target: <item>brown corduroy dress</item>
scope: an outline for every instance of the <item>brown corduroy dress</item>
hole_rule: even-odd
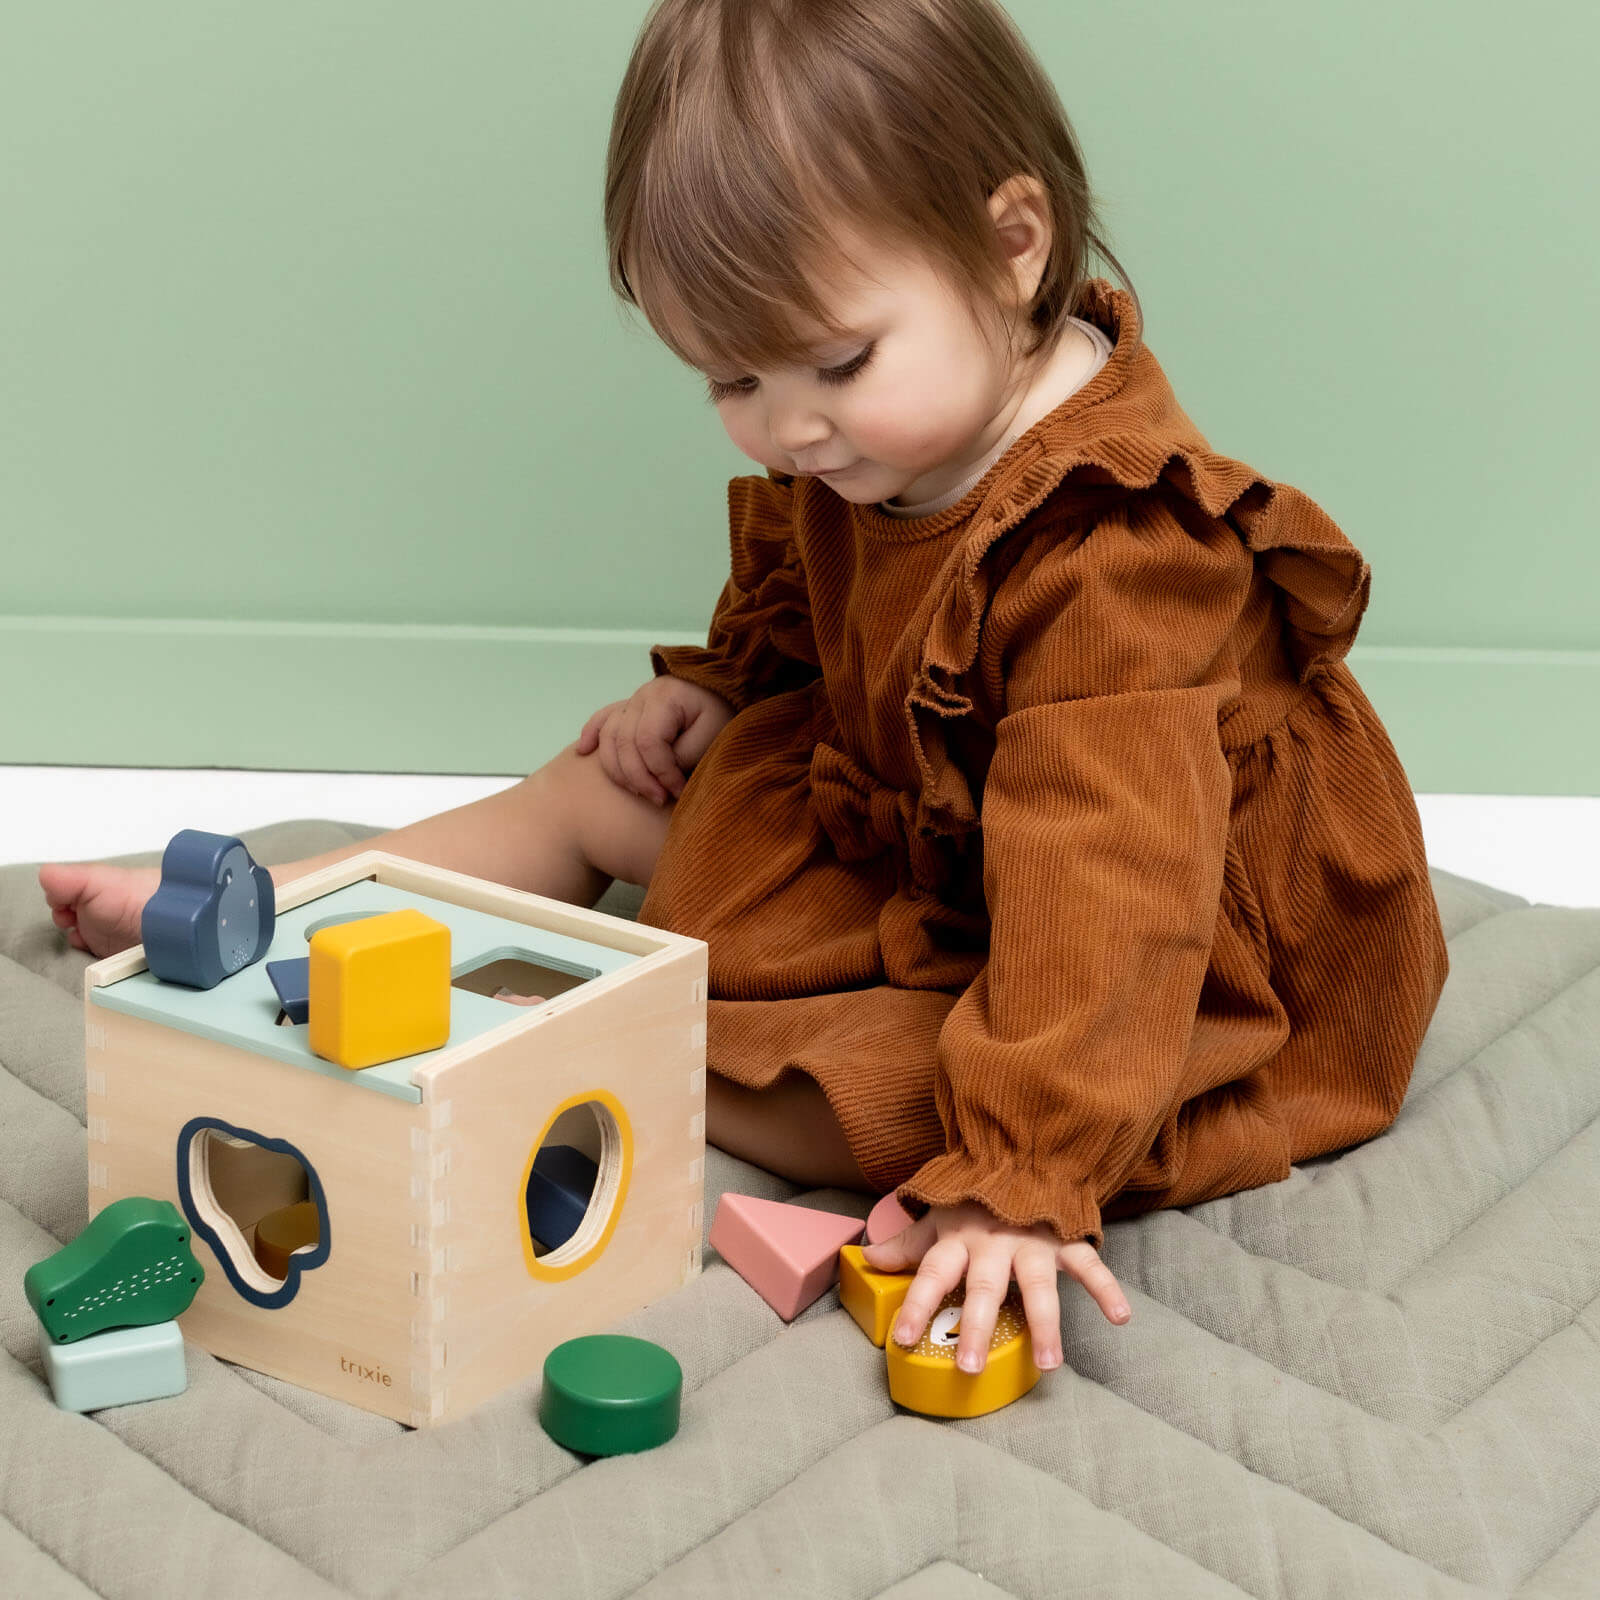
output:
[[[653,647],[652,667],[713,689],[737,709],[685,782],[638,919],[709,943],[708,1068],[757,1089],[796,1069],[820,1084],[865,1175],[912,1211],[973,1200],[1013,1227],[1047,1221],[1062,1239],[1103,1243],[1102,1221],[1213,1198],[1286,1178],[1292,1162],[1372,1138],[1395,1119],[1449,966],[1411,786],[1381,722],[1344,661],[1370,596],[1370,565],[1308,496],[1209,450],[1142,340],[1132,295],[1095,278],[1074,310],[1107,331],[1115,347],[1103,370],[1013,442],[956,506],[908,521],[848,502],[815,477],[742,476],[729,483],[732,566],[703,647]]]

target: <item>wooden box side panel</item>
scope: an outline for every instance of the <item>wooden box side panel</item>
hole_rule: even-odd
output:
[[[443,1390],[432,1395],[438,1419],[456,1415],[540,1370],[548,1352],[567,1339],[602,1329],[674,1290],[699,1272],[703,1227],[706,947],[692,941],[639,972],[615,975],[588,996],[576,990],[517,1037],[449,1067],[431,1086],[442,1098],[430,1137],[433,1166],[447,1171],[447,1202],[435,1208],[434,1242],[446,1260],[437,1292],[442,1325]],[[525,1182],[534,1153],[559,1107],[593,1100],[617,1106],[615,1160],[603,1158],[597,1194],[579,1231],[562,1247],[538,1255],[526,1241]],[[625,1175],[619,1203],[605,1203]]]
[[[315,1172],[326,1198],[330,1252],[324,1263],[302,1274],[294,1297],[277,1309],[257,1305],[241,1294],[198,1229],[191,1242],[207,1274],[194,1303],[180,1320],[184,1335],[218,1356],[402,1421],[427,1408],[436,1339],[425,1309],[430,1267],[424,1169],[426,1109],[223,1044],[90,1004],[85,1015],[90,1215],[127,1194],[165,1198],[183,1209],[176,1159],[182,1130],[195,1117],[214,1117],[237,1129],[290,1143]]]

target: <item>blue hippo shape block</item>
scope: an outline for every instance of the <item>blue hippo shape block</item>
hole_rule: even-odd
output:
[[[255,864],[240,839],[185,828],[172,837],[163,855],[161,884],[142,910],[141,937],[149,969],[157,979],[206,991],[263,956],[271,943],[275,922],[274,886],[267,870]]]

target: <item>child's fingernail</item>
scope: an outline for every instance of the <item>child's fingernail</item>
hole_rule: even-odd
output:
[[[959,1355],[958,1363],[962,1371],[969,1373],[976,1373],[979,1369],[979,1360],[976,1353],[969,1352]]]
[[[911,1342],[913,1331],[910,1324],[902,1322],[896,1327],[895,1336],[898,1342],[906,1344]]]
[[[1061,1357],[1054,1353],[1043,1356],[1037,1363],[1041,1370],[1052,1370],[1061,1364]]]

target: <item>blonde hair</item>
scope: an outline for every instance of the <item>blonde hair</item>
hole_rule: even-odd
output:
[[[1016,174],[1038,179],[1049,204],[1053,235],[1050,256],[1024,320],[1037,334],[1025,356],[1052,349],[1087,282],[1090,247],[1111,263],[1139,305],[1136,291],[1105,242],[1079,147],[1058,93],[1011,19],[995,0],[655,0],[636,40],[616,101],[608,147],[604,213],[611,284],[683,361],[741,371],[805,362],[814,337],[806,322],[833,338],[843,336],[806,269],[825,271],[842,256],[835,224],[931,261],[976,315],[1000,310],[1015,281],[987,206],[994,189]],[[697,341],[693,351],[674,334],[674,325]]]

